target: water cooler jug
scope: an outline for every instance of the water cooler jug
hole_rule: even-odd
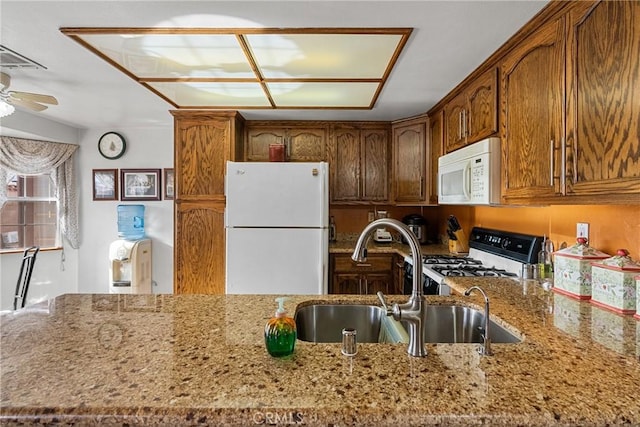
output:
[[[110,266],[109,275],[109,293],[136,294],[152,293],[151,267],[152,263],[151,243],[151,239],[131,240],[120,239],[111,243],[109,251]]]

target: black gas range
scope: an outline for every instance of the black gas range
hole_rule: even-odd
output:
[[[443,282],[445,277],[504,277],[519,278],[521,273],[523,264],[535,263],[542,244],[543,237],[475,227],[471,231],[469,242],[469,255],[437,254],[422,255],[423,282],[423,290],[426,295],[450,295],[450,288]],[[409,256],[405,261],[405,272],[404,289],[405,293],[411,293],[413,273],[413,262]]]

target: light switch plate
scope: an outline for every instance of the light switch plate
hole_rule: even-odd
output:
[[[577,223],[576,233],[576,237],[583,237],[587,239],[589,239],[589,224],[587,223]]]

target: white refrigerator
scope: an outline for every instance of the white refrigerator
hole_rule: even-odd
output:
[[[226,242],[226,294],[327,294],[328,277],[328,167],[326,162],[311,163],[275,162],[227,162],[225,186],[226,203],[225,218]]]

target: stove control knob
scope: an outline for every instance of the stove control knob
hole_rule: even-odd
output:
[[[501,245],[503,249],[507,249],[511,243],[511,242],[509,238],[504,238],[501,243]]]

